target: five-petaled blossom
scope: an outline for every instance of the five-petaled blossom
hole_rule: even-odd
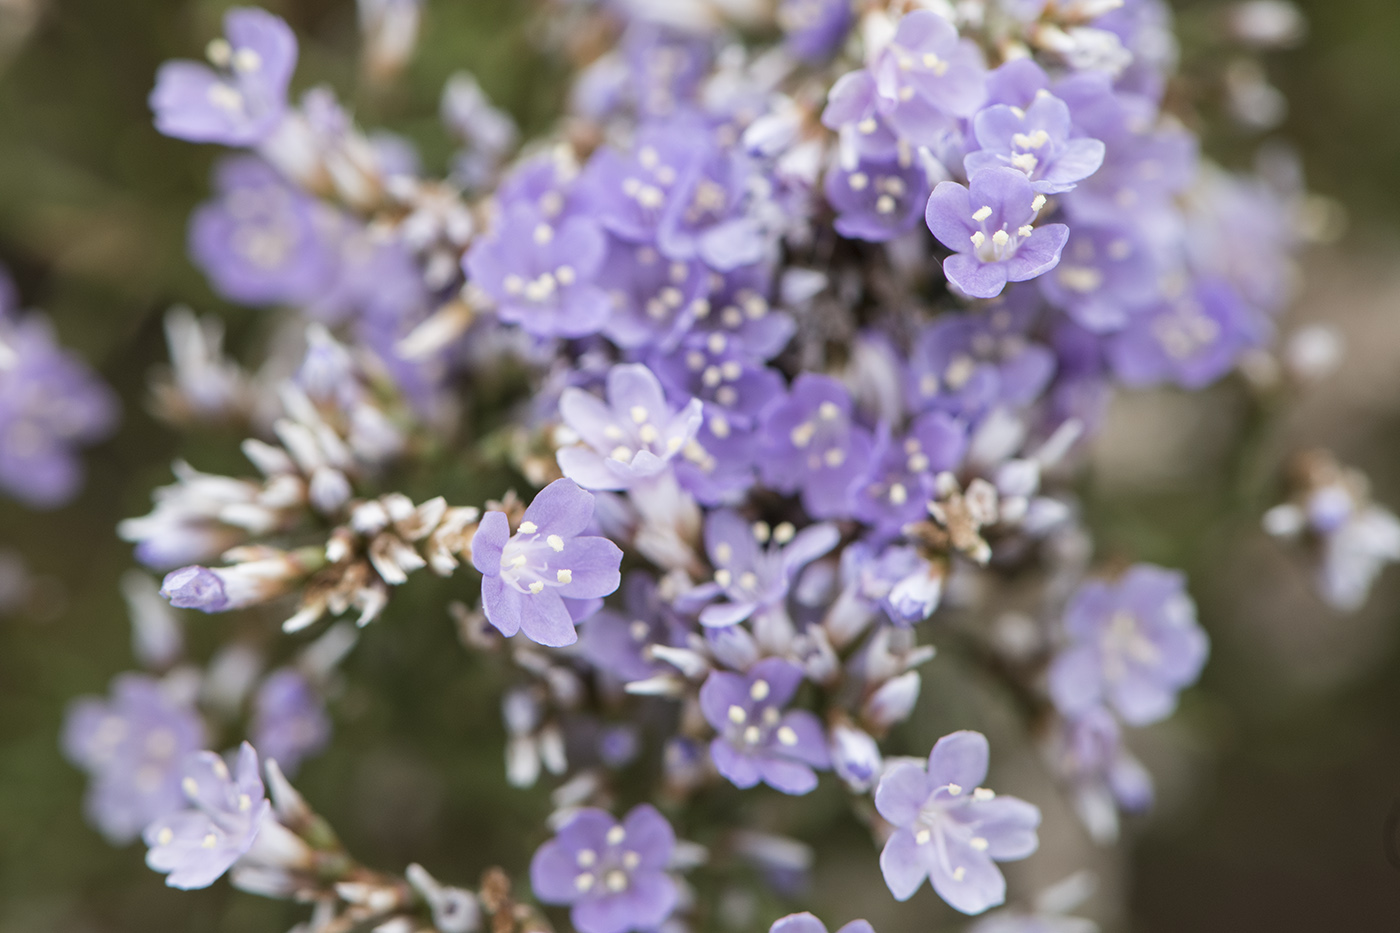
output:
[[[231,146],[256,146],[276,131],[287,109],[287,93],[298,55],[296,38],[284,20],[258,8],[232,8],[225,14],[225,37],[210,41],[206,55],[213,68],[193,61],[174,60],[161,66],[149,102],[155,114],[156,128],[163,134],[193,142],[218,143]]]
[[[676,842],[672,827],[654,807],[644,803],[631,810],[620,824],[603,809],[582,808],[560,828],[557,835],[535,852],[530,868],[531,885],[536,896],[545,903],[571,906],[570,920],[580,933],[622,933],[655,930],[672,912],[679,896],[675,881],[666,873]]]
[[[620,584],[621,549],[606,537],[583,535],[593,517],[594,497],[569,479],[559,479],[540,491],[526,511],[516,533],[512,535],[505,512],[486,512],[472,542],[472,563],[482,574],[482,606],[489,622],[508,637],[520,631],[539,644],[558,647],[578,641],[574,620],[597,606],[593,601],[614,592]]]
[[[887,884],[897,900],[909,900],[928,878],[938,895],[957,910],[974,915],[1005,901],[1005,879],[995,862],[1023,859],[1038,847],[1037,827],[1041,818],[1039,808],[1018,798],[998,795],[981,785],[988,771],[989,747],[986,738],[978,732],[963,731],[944,736],[934,745],[926,767],[911,763],[898,764],[886,771],[876,791],[875,802],[879,813],[896,828],[881,853],[880,864]]]
[[[991,298],[1000,294],[1008,282],[1020,282],[1035,278],[1057,266],[1070,229],[1064,224],[1047,224],[1037,227],[1034,222],[1047,203],[1045,195],[1036,193],[1026,175],[1013,167],[989,167],[975,174],[966,187],[954,182],[940,182],[928,200],[925,218],[930,230],[942,244],[955,252],[942,264],[948,280],[972,298]]]
[[[577,387],[566,388],[560,397],[560,412],[565,424],[581,438],[582,444],[561,448],[556,456],[563,474],[588,490],[621,490],[663,471],[697,434],[703,418],[703,402],[693,398],[678,412],[667,404],[661,384],[649,368],[640,363],[618,364],[609,371],[606,382],[607,403]]]
[[[814,768],[830,768],[830,757],[822,724],[815,714],[805,710],[782,711],[792,700],[804,677],[800,668],[781,658],[767,658],[754,664],[746,675],[717,671],[710,674],[700,691],[700,705],[705,718],[720,734],[710,743],[711,756],[718,771],[738,787],[749,788],[763,782],[787,794],[799,795],[808,793],[818,785]]]
[[[223,759],[212,751],[197,752],[185,761],[181,785],[190,807],[161,817],[145,829],[144,838],[150,848],[145,859],[151,868],[167,875],[167,885],[187,890],[208,887],[251,849],[271,809],[259,771],[259,758],[252,746],[246,742],[240,747],[235,772],[231,774]]]
[[[1184,575],[1145,563],[1133,567],[1115,582],[1092,581],[1079,588],[1066,611],[1065,626],[1071,642],[1055,659],[1049,671],[1049,689],[1056,706],[1068,716],[1074,717],[1104,701],[1127,723],[1141,726],[1164,719],[1175,709],[1178,691],[1196,681],[1208,655],[1208,638],[1197,623],[1195,605],[1186,591]]]
[[[716,570],[712,581],[697,586],[683,597],[681,605],[689,607],[699,606],[719,596],[725,597],[726,601],[713,603],[700,611],[699,620],[705,627],[720,628],[733,625],[769,610],[780,611],[793,578],[802,567],[832,550],[840,540],[840,534],[834,525],[823,523],[795,531],[791,523],[781,523],[775,529],[762,522],[750,524],[732,510],[718,510],[710,513],[705,523],[705,542],[709,557]]]

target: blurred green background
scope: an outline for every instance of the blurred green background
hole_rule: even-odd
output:
[[[195,54],[216,31],[224,4],[200,0],[0,0],[0,258],[14,274],[26,303],[51,313],[63,342],[85,355],[121,393],[126,411],[119,435],[88,453],[89,483],[77,503],[42,515],[0,499],[0,548],[20,552],[36,579],[25,606],[0,620],[0,933],[286,930],[303,911],[229,890],[168,893],[136,847],[110,849],[80,816],[84,778],[57,753],[64,704],[76,694],[105,692],[110,676],[133,665],[117,581],[131,559],[112,531],[118,519],[142,513],[177,455],[202,468],[240,470],[233,435],[176,435],[144,410],[147,372],[165,357],[159,317],[175,302],[225,315],[234,351],[253,357],[266,327],[262,315],[220,303],[184,256],[184,226],[190,208],[204,196],[215,151],[159,137],[144,102],[160,61]],[[1387,577],[1363,612],[1342,618],[1308,594],[1302,569],[1258,534],[1258,487],[1240,486],[1231,441],[1245,416],[1235,387],[1190,398],[1169,395],[1124,399],[1098,448],[1089,509],[1103,555],[1130,555],[1188,569],[1215,649],[1205,678],[1175,722],[1134,738],[1163,790],[1159,814],[1129,827],[1123,872],[1116,852],[1093,854],[1059,813],[1046,816],[1070,842],[1048,848],[1014,875],[1032,889],[1088,863],[1100,871],[1104,889],[1092,907],[1110,932],[1392,930],[1400,920],[1400,873],[1383,859],[1382,826],[1400,791],[1400,585]],[[1269,77],[1291,101],[1281,135],[1299,146],[1312,188],[1343,203],[1352,222],[1342,242],[1310,253],[1296,320],[1333,322],[1353,352],[1342,374],[1268,425],[1254,454],[1276,458],[1296,445],[1327,444],[1371,474],[1381,501],[1400,502],[1400,282],[1395,222],[1400,213],[1400,5],[1391,0],[1303,0],[1311,29],[1303,46],[1267,57]],[[370,864],[393,871],[416,859],[447,879],[469,881],[492,862],[523,869],[548,806],[543,793],[511,791],[501,779],[500,671],[461,648],[441,606],[467,584],[414,580],[352,657],[331,751],[307,765],[298,784]],[[440,170],[451,145],[436,123],[437,96],[448,74],[465,67],[529,130],[546,127],[559,108],[560,68],[534,51],[523,0],[433,0],[418,56],[396,88],[376,95],[357,87],[355,15],[351,0],[288,0],[267,5],[290,20],[304,41],[296,87],[331,81],[366,126],[387,126],[416,140],[430,170]],[[842,923],[861,905],[883,933],[946,927],[955,919],[927,892],[898,910],[881,887],[867,842],[830,793],[795,830],[822,852],[812,905]],[[1005,766],[1013,792],[1045,794],[1011,726],[966,697],[986,688],[937,663],[926,672],[925,711],[912,745],[969,723],[994,732],[994,769]],[[1187,60],[1207,114],[1224,59],[1217,39],[1219,2],[1179,2]],[[1259,139],[1212,122],[1203,127],[1208,152],[1241,166]],[[187,628],[196,654],[205,657],[233,623],[199,616]],[[715,798],[757,821],[798,812],[769,798]]]

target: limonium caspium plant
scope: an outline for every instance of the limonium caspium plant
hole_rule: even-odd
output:
[[[86,816],[114,845],[143,840],[149,865],[177,889],[218,883],[311,905],[302,932],[701,931],[716,923],[701,882],[710,852],[675,829],[714,786],[799,797],[839,786],[895,901],[929,887],[955,911],[978,916],[1009,900],[1002,864],[1036,857],[1042,803],[1063,794],[1097,841],[1115,838],[1121,814],[1151,807],[1152,775],[1128,752],[1123,733],[1168,719],[1209,660],[1209,643],[1182,573],[1145,563],[1096,564],[1074,486],[1113,393],[1159,385],[1197,391],[1268,359],[1306,228],[1296,174],[1231,174],[1202,155],[1189,83],[1178,80],[1171,12],[1156,0],[540,0],[545,49],[573,69],[556,124],[529,140],[465,72],[444,88],[440,117],[460,148],[434,175],[405,138],[363,129],[327,86],[296,92],[299,40],[286,22],[261,8],[233,7],[200,59],[164,64],[149,99],[159,133],[228,150],[189,225],[189,255],[217,292],[235,304],[291,312],[262,371],[225,354],[220,321],[177,309],[165,321],[171,362],[153,384],[154,411],[172,424],[244,424],[245,475],[219,475],[179,461],[148,512],[118,527],[142,567],[124,580],[141,668],[71,705],[61,743],[90,778]],[[530,833],[535,855],[460,887],[413,863],[394,875],[359,862],[290,780],[334,739],[333,684],[363,629],[427,573],[450,579],[462,642],[515,672],[505,696],[503,766],[512,785],[555,784],[556,813]],[[113,394],[0,282],[0,490],[37,508],[62,504],[81,484],[80,449],[117,429]],[[1269,534],[1304,544],[1323,599],[1353,609],[1400,550],[1400,521],[1370,498],[1366,479],[1321,450],[1297,456],[1284,500],[1261,517]],[[962,727],[919,749],[901,746],[949,608],[989,620],[958,662],[983,664],[1013,694],[1045,762],[1042,782],[990,787],[988,738]],[[220,681],[185,657],[177,609],[277,619],[286,664],[223,660]],[[366,77],[388,82],[411,57],[423,12],[416,0],[360,0]],[[411,498],[393,482],[404,470],[486,455],[514,472],[490,499]],[[766,884],[795,869],[790,842],[733,826]],[[871,933],[862,919],[801,914],[761,920],[776,933]],[[1083,929],[1073,918],[1003,910],[978,921],[987,930]],[[1020,626],[993,630],[1001,593],[1016,587]],[[492,418],[460,418],[468,400],[492,398]]]

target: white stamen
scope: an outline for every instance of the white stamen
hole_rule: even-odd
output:
[[[561,537],[556,534],[550,534],[546,539],[547,545],[556,552],[561,552],[564,548],[564,543]]]
[[[731,705],[728,709],[728,717],[731,722],[737,725],[743,725],[747,720],[747,715],[743,708],[736,705]]]
[[[538,530],[538,526],[534,522],[526,520],[521,522],[518,529],[519,533],[528,534],[533,534]]]
[[[220,37],[211,40],[206,47],[206,57],[215,66],[221,68],[227,68],[232,60],[232,47],[226,39]]]
[[[749,691],[751,698],[755,701],[760,702],[766,699],[769,695],[771,691],[769,683],[765,680],[759,679],[752,684]]]
[[[795,731],[791,727],[783,726],[777,730],[777,736],[781,744],[791,747],[798,744],[798,737]]]
[[[572,581],[572,571],[569,569],[558,569],[556,575],[557,582],[560,584],[570,584]]]
[[[972,214],[972,219],[980,223],[991,217],[993,210],[990,205],[984,205]]]
[[[259,70],[262,64],[262,60],[260,56],[254,49],[244,47],[239,49],[233,54],[232,63],[234,69],[246,74]]]

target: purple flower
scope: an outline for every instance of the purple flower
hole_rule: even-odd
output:
[[[712,291],[708,303],[697,310],[694,333],[687,344],[693,348],[702,337],[708,353],[720,357],[740,356],[767,361],[778,355],[788,344],[798,327],[792,315],[774,309],[770,300],[773,289],[773,267],[766,263],[756,263],[713,276]],[[733,402],[720,401],[725,407],[734,408]]]
[[[267,675],[254,698],[251,737],[265,758],[276,760],[285,774],[294,775],[303,760],[320,752],[328,743],[331,733],[331,723],[320,695],[304,675],[292,668],[283,668]]]
[[[517,532],[512,536],[505,512],[486,512],[472,542],[472,563],[482,574],[482,605],[489,622],[509,638],[521,630],[531,640],[547,646],[564,646],[578,641],[571,610],[583,602],[612,594],[620,584],[621,550],[607,538],[583,535],[593,516],[594,497],[567,479],[556,480],[538,494],[527,509]]]
[[[771,927],[769,933],[827,933],[827,927],[810,912],[789,915],[779,919]],[[864,920],[855,920],[844,925],[835,933],[875,933],[870,924]]]
[[[762,782],[786,794],[799,795],[808,793],[818,785],[814,769],[830,768],[830,757],[822,724],[816,715],[806,710],[782,711],[791,702],[803,680],[801,668],[781,658],[766,658],[753,665],[745,675],[719,671],[712,672],[700,689],[700,705],[705,718],[719,734],[710,745],[711,756],[719,773],[740,788],[750,788]]]
[[[205,740],[203,723],[188,702],[177,699],[154,678],[128,672],[113,680],[110,701],[91,697],[76,700],[68,709],[61,741],[65,755],[94,778],[84,804],[89,820],[112,842],[122,844],[134,839],[150,821],[181,806],[179,765],[186,755],[201,748]]]
[[[851,0],[782,0],[776,14],[778,25],[784,30],[786,47],[796,57],[806,62],[820,64],[837,52],[849,33],[854,19]]]
[[[847,490],[855,479],[863,474],[872,456],[873,440],[869,431],[853,422],[851,398],[842,384],[829,376],[806,372],[797,377],[787,398],[770,409],[763,423],[764,450],[759,463],[762,478],[769,486],[786,493],[800,491],[805,509],[815,518],[843,517],[849,513]]]
[[[904,146],[900,137],[886,118],[875,80],[868,70],[858,70],[844,75],[835,82],[828,95],[828,102],[822,114],[823,125],[840,133],[840,153],[854,162],[862,157],[886,162],[895,159]],[[950,118],[927,120],[930,125],[924,136],[953,132],[954,125]]]
[[[897,114],[901,105],[919,102],[955,117],[970,117],[980,108],[986,97],[986,71],[980,52],[972,42],[961,39],[955,27],[933,11],[917,10],[902,17],[891,40],[870,65],[882,103]]]
[[[1069,231],[1065,224],[1048,224],[1037,228],[1033,223],[1045,204],[1045,195],[1036,194],[1025,174],[1015,168],[995,167],[984,169],[971,178],[968,188],[953,182],[941,182],[929,197],[925,218],[932,233],[955,254],[944,261],[943,268],[949,281],[971,297],[990,298],[1000,294],[1008,282],[1029,281],[1057,266]]]
[[[645,573],[631,572],[623,584],[624,613],[603,609],[588,619],[582,630],[579,645],[581,653],[596,667],[626,682],[642,680],[672,668],[663,662],[651,659],[647,649],[654,645],[682,647],[692,626],[687,624],[658,595],[656,581]]]
[[[271,808],[260,776],[258,754],[247,741],[240,747],[235,774],[231,774],[222,757],[204,750],[188,757],[184,763],[181,786],[191,808],[162,816],[145,829],[143,836],[149,848],[146,859],[149,868],[167,874],[166,885],[187,890],[208,887],[253,846],[263,820],[269,818]]]
[[[149,102],[155,114],[155,126],[162,134],[194,142],[209,142],[241,147],[258,145],[277,129],[286,111],[288,87],[297,62],[297,41],[284,20],[258,8],[232,8],[224,15],[225,38],[211,41],[206,54],[214,69],[192,61],[176,60],[161,65]]]
[[[1039,91],[1048,89],[1049,79],[1045,71],[1030,56],[1011,59],[987,74],[987,105],[1007,105],[1025,110],[1035,102]]]
[[[529,871],[534,895],[545,903],[571,906],[570,920],[580,933],[622,933],[654,930],[672,914],[678,898],[678,887],[666,871],[675,847],[674,831],[664,817],[651,805],[643,804],[632,809],[620,824],[603,809],[582,808],[560,828],[557,835],[535,852]]]
[[[1055,355],[1047,348],[1031,341],[1027,335],[1034,317],[1026,308],[1010,303],[978,314],[944,315],[924,329],[915,342],[908,367],[906,395],[909,406],[916,411],[939,410],[973,423],[995,407],[1025,408],[1035,401],[1044,391],[1055,371]]]
[[[761,224],[750,214],[753,200],[755,167],[742,152],[714,149],[685,174],[672,192],[657,229],[657,245],[662,254],[671,259],[684,261],[699,258],[716,271],[725,272],[759,262],[769,251],[769,240]]]
[[[713,56],[713,45],[708,36],[686,29],[675,29],[655,24],[640,18],[631,23],[622,41],[622,50],[626,61],[631,93],[642,116],[664,117],[675,113],[693,100],[699,87],[711,68]]]
[[[1070,110],[1066,104],[1046,91],[1039,91],[1027,109],[1000,104],[984,108],[973,120],[975,138],[981,149],[965,156],[964,166],[969,179],[988,167],[1007,166],[1022,172],[1031,180],[1033,190],[1040,193],[1053,194],[1071,190],[1076,184],[1094,173],[1104,161],[1105,146],[1100,140],[1082,137],[1072,139]]]
[[[1134,95],[1116,93],[1105,74],[1085,71],[1056,83],[1053,93],[1069,105],[1076,133],[1102,140],[1106,147],[1103,163],[1095,173],[1081,182],[1064,200],[1067,212],[1076,219],[1120,222],[1129,217],[1139,225],[1168,209],[1171,198],[1185,189],[1198,174],[1198,139],[1183,127],[1159,125],[1150,103]]]
[[[1111,713],[1102,706],[1093,706],[1074,719],[1061,723],[1050,744],[1051,764],[1069,785],[1075,807],[1082,821],[1097,841],[1112,841],[1117,835],[1117,808],[1136,813],[1148,809],[1153,801],[1153,785],[1151,776],[1123,745],[1120,725]]]
[[[583,216],[568,217],[556,226],[531,205],[518,202],[507,206],[492,234],[476,241],[462,262],[469,279],[497,301],[497,316],[537,336],[579,337],[597,332],[604,325],[611,307],[606,293],[593,282],[604,260],[606,240],[596,223]]]
[[[607,292],[613,309],[604,330],[604,335],[624,349],[652,347],[665,351],[673,349],[693,323],[698,313],[707,312],[710,276],[702,263],[667,260],[650,244],[637,245],[612,237],[609,242],[607,256],[596,283]]]
[[[907,152],[887,160],[863,159],[849,170],[840,165],[833,165],[826,175],[824,189],[827,200],[838,213],[833,226],[844,237],[875,242],[884,242],[908,232],[916,227],[930,191],[926,172],[918,160]]]
[[[1168,382],[1194,389],[1208,385],[1231,371],[1242,351],[1259,343],[1261,327],[1231,287],[1218,280],[1204,280],[1174,298],[1170,298],[1138,314],[1126,328],[1112,337],[1107,345],[1108,359],[1116,377],[1127,386],[1140,387]]]
[[[703,402],[693,398],[678,413],[667,404],[660,382],[643,363],[613,365],[606,379],[607,403],[580,388],[567,387],[560,397],[559,410],[565,424],[582,439],[582,443],[558,450],[557,459],[563,474],[588,490],[620,490],[661,473],[695,436],[703,417]]]
[[[1072,226],[1058,266],[1038,280],[1041,291],[1050,302],[1063,309],[1078,324],[1091,331],[1102,333],[1120,330],[1159,295],[1158,270],[1150,252],[1130,225],[1076,224]]]
[[[900,763],[885,772],[876,791],[875,802],[879,813],[896,828],[881,853],[880,864],[887,884],[897,900],[909,900],[928,878],[941,898],[962,913],[976,914],[1005,901],[1005,880],[995,862],[1027,858],[1039,846],[1036,830],[1041,818],[1039,808],[1018,798],[998,795],[980,785],[987,775],[989,750],[986,738],[978,732],[963,731],[944,736],[934,745],[926,769],[918,764]]]
[[[728,601],[706,606],[699,614],[701,625],[713,628],[727,627],[769,610],[780,610],[794,576],[805,565],[829,552],[840,541],[840,532],[832,525],[824,523],[807,527],[797,533],[788,522],[771,529],[766,523],[749,524],[735,511],[723,509],[709,513],[705,525],[705,542],[710,561],[716,569],[713,581],[697,586],[682,598],[682,607],[698,606],[723,595]]]
[[[587,199],[593,214],[607,231],[629,242],[653,245],[660,224],[669,204],[678,196],[678,186],[683,178],[693,173],[695,164],[712,148],[709,129],[693,117],[644,124],[639,130],[633,150],[625,155],[610,147],[600,148],[590,159],[580,183],[581,196]]]
[[[714,427],[713,418],[718,415],[729,426],[744,428],[752,426],[756,418],[783,392],[784,384],[781,374],[757,361],[723,333],[692,332],[672,354],[651,357],[651,364],[664,385],[674,396],[700,399],[706,405],[707,423]],[[725,428],[720,427],[717,432],[724,436]]]
[[[943,589],[944,570],[939,564],[931,562],[914,547],[898,545],[886,548],[875,560],[864,559],[859,569],[861,595],[868,600],[877,600],[891,620],[901,627],[911,626],[929,617],[940,603]]]
[[[216,200],[202,205],[191,216],[188,238],[189,253],[219,293],[231,301],[249,305],[302,304],[318,298],[335,283],[340,219],[329,208],[295,188],[267,163],[251,155],[222,160],[215,173]]]
[[[870,471],[856,481],[850,491],[854,517],[885,531],[896,532],[905,525],[925,517],[937,474],[958,468],[967,446],[967,431],[965,425],[944,413],[935,411],[918,417],[903,436],[895,436],[883,424],[877,433]]]
[[[75,496],[83,483],[83,468],[74,448],[100,441],[112,432],[120,414],[116,396],[79,357],[58,346],[49,322],[37,313],[18,319],[0,315],[0,490],[37,509],[61,506]]]
[[[755,482],[754,464],[758,442],[757,432],[750,427],[737,427],[726,412],[713,405],[707,409],[705,422],[697,436],[683,449],[683,458],[675,464],[677,479],[702,505],[712,506],[736,503]],[[780,388],[782,379],[774,374]]]
[[[1065,627],[1070,642],[1049,667],[1049,690],[1056,705],[1067,717],[1076,717],[1104,701],[1130,725],[1144,725],[1166,718],[1175,709],[1178,691],[1197,680],[1208,653],[1208,639],[1197,623],[1195,606],[1186,591],[1184,575],[1147,564],[1136,565],[1115,582],[1092,581],[1079,587],[1065,613]]]

